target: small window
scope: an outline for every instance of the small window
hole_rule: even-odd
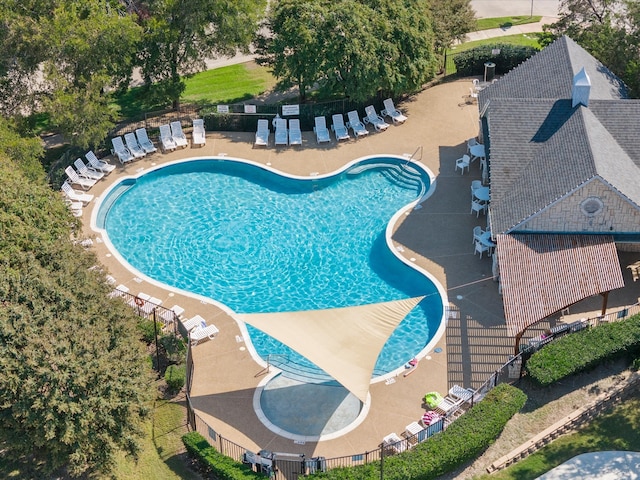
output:
[[[580,203],[580,208],[584,215],[589,216],[587,217],[592,217],[596,215],[602,211],[604,205],[601,199],[597,197],[589,197]]]

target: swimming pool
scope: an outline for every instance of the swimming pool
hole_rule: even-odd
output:
[[[386,344],[378,359],[374,376],[382,375],[400,367],[423,350],[438,329],[443,317],[443,300],[440,288],[428,277],[397,259],[387,246],[386,229],[390,220],[399,210],[423,196],[430,185],[428,172],[397,157],[372,157],[353,162],[340,172],[331,175],[301,178],[287,177],[253,163],[234,159],[199,159],[170,164],[121,181],[105,194],[95,220],[97,228],[104,229],[112,245],[133,268],[164,284],[211,298],[240,313],[273,312],[336,308],[426,295],[425,299],[403,321]],[[326,382],[326,375],[311,363],[276,340],[247,325],[254,349],[262,358],[279,359],[281,368],[307,378]]]

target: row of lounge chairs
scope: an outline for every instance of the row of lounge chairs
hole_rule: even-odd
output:
[[[67,180],[62,184],[61,189],[65,197],[66,203],[74,216],[79,217],[82,215],[82,208],[93,200],[94,196],[90,194],[77,191],[73,188],[73,184],[85,190],[88,190],[106,175],[114,170],[116,166],[97,158],[93,151],[89,151],[85,156],[88,162],[86,165],[81,158],[75,159],[74,166],[67,166],[65,172],[67,176]]]
[[[332,115],[331,131],[338,142],[352,138],[348,130],[352,130],[355,139],[370,134],[366,125],[372,125],[377,132],[384,131],[390,126],[376,111],[374,105],[365,107],[365,117],[361,120],[356,109],[347,113],[348,121],[345,123],[343,114],[336,114]],[[287,123],[286,119],[276,117],[273,122],[275,129],[275,145],[302,145],[302,138],[299,119],[292,119]],[[314,119],[315,124],[313,130],[316,136],[317,143],[331,142],[331,136],[324,116],[319,116]],[[254,146],[268,146],[270,134],[269,121],[261,118],[258,122]],[[385,108],[381,112],[383,116],[388,116],[395,123],[403,123],[408,118],[395,108],[391,98],[384,101]]]
[[[179,147],[186,148],[189,143],[182,129],[180,121],[173,121],[172,123],[160,126],[160,133],[159,137],[163,152],[172,151]],[[206,134],[203,119],[194,119],[192,122],[192,146],[204,146],[206,143]]]
[[[163,303],[161,299],[149,295],[143,292],[133,295],[129,293],[129,288],[124,285],[120,284],[108,295],[112,298],[121,298],[131,307],[137,310],[139,314],[146,317],[150,317],[155,309],[156,313],[156,321],[162,321],[166,326],[172,324],[176,318],[181,322],[188,335],[190,341],[192,345],[196,345],[202,341],[209,339],[213,340],[220,330],[213,324],[209,325],[205,319],[198,314],[189,319],[183,319],[184,308],[178,305],[174,305],[171,309],[163,308],[159,308]]]

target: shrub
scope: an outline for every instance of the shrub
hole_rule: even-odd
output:
[[[184,387],[186,379],[186,368],[184,364],[182,365],[169,365],[165,372],[165,380],[171,393],[176,393]]]
[[[547,345],[535,354],[527,361],[526,368],[532,379],[542,386],[547,386],[565,377],[593,367],[605,360],[618,358],[625,355],[638,353],[640,346],[640,315],[635,315],[626,320],[602,325],[563,337]]]
[[[529,46],[522,46],[506,44],[486,44],[459,53],[453,58],[455,63],[458,75],[463,76],[483,75],[485,62],[492,62],[496,64],[496,74],[505,74],[539,51]],[[499,54],[493,56],[492,51],[497,49],[501,50]]]
[[[145,343],[150,344],[155,340],[156,331],[160,335],[162,331],[162,324],[157,322],[156,328],[157,330],[154,330],[154,324],[153,320],[143,318],[142,317],[138,323],[137,327],[142,339]]]
[[[433,479],[455,469],[465,463],[475,458],[494,442],[510,418],[522,408],[526,401],[526,395],[518,389],[507,384],[501,384],[488,393],[484,400],[478,403],[453,423],[444,431],[419,444],[410,451],[384,459],[384,479],[389,480],[424,480]],[[333,469],[328,472],[316,475],[313,478],[377,480],[380,476],[380,467],[378,463],[348,468]]]
[[[167,359],[172,362],[181,363],[184,361],[186,353],[186,343],[183,338],[170,334],[163,334],[159,339],[160,344],[166,353]]]
[[[191,432],[184,435],[182,439],[188,453],[199,462],[203,469],[211,472],[216,479],[223,480],[239,480],[256,479],[265,480],[265,475],[253,471],[250,467],[234,460],[220,453],[206,441],[206,439],[196,432]]]

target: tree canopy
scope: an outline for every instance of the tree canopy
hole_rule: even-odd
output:
[[[121,301],[109,299],[107,294],[110,289],[94,255],[70,240],[74,220],[60,196],[52,191],[41,179],[31,180],[23,174],[23,169],[8,156],[20,142],[7,131],[0,134],[0,367],[0,433],[2,461],[17,463],[32,478],[41,478],[63,467],[72,477],[96,471],[108,472],[118,451],[136,455],[141,421],[147,413],[151,391],[148,362],[136,329],[136,316]]]
[[[563,35],[568,35],[581,45],[623,80],[629,88],[630,95],[636,98],[640,97],[640,4],[634,0],[561,0],[558,22],[545,27],[546,32],[551,34],[553,38]]]
[[[433,37],[427,2],[422,0],[399,2],[391,0],[344,0],[339,2],[302,0],[284,0],[272,3],[264,24],[264,32],[259,35],[256,42],[259,63],[268,65],[283,86],[297,85],[303,102],[309,88],[316,84],[329,92],[348,96],[356,101],[374,97],[379,90],[392,95],[414,91],[434,75],[436,62],[433,53]]]

